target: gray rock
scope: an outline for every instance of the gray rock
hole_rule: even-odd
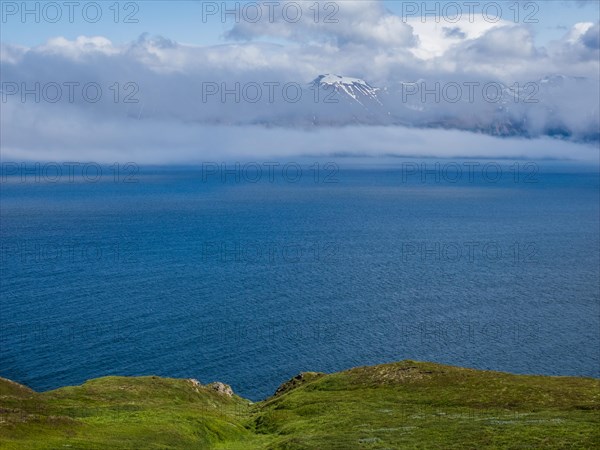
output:
[[[233,392],[232,388],[228,385],[221,382],[214,382],[207,385],[207,387],[216,391],[217,393],[228,396],[228,397],[232,397],[234,393]]]
[[[194,378],[187,380],[195,387],[200,387],[201,385],[201,383],[196,379],[192,379]]]

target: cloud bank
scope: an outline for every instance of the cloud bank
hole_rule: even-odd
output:
[[[274,20],[234,23],[224,36],[226,43],[214,46],[191,46],[162,37],[143,35],[136,41],[118,45],[101,36],[82,36],[72,41],[59,36],[33,48],[2,42],[0,57],[2,92],[2,157],[44,159],[82,157],[98,160],[136,158],[153,162],[185,161],[206,155],[255,153],[264,155],[351,152],[439,155],[482,154],[483,149],[492,155],[590,159],[589,149],[597,146],[599,119],[600,25],[592,22],[574,24],[561,39],[536,48],[533,28],[501,20],[493,23],[480,18],[446,22],[406,20],[387,11],[379,1],[341,2],[332,24],[305,14],[299,21]],[[309,84],[318,74],[333,73],[361,78],[377,88],[385,107],[376,112],[365,106],[361,114],[345,103],[330,105],[322,98],[316,100]],[[520,101],[493,103],[478,90],[473,101],[451,101],[431,95],[406,97],[406,87],[418,82],[423,90],[440,84],[497,83],[504,87],[518,86]],[[541,137],[541,140],[499,139],[463,131],[485,132],[507,126],[515,136]],[[304,89],[299,102],[284,87]],[[464,132],[431,129],[431,124],[460,129]],[[263,89],[260,98],[253,102],[256,85]],[[586,145],[571,144],[563,139],[593,142]],[[542,138],[549,133],[564,140]],[[307,9],[315,2],[299,2]],[[531,82],[531,92],[520,91]],[[531,104],[522,101],[530,97],[537,101]]]

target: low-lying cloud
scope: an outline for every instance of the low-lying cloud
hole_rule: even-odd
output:
[[[235,126],[186,123],[176,120],[111,119],[72,111],[63,111],[59,116],[41,107],[35,111],[11,111],[2,117],[2,128],[11,130],[3,136],[3,161],[92,161],[103,163],[132,161],[141,164],[195,163],[218,160],[279,160],[283,158],[356,156],[361,157],[398,156],[403,157],[476,158],[551,159],[598,163],[598,145],[573,143],[550,138],[529,139],[517,138],[502,138],[456,130],[420,129],[397,126],[362,126],[328,127],[312,129],[270,128],[258,125]]]

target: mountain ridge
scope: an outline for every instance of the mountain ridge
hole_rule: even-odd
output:
[[[323,103],[335,103],[340,107],[313,108],[314,125],[342,126],[348,124],[395,126],[405,126],[419,128],[455,129],[501,137],[518,137],[531,138],[546,136],[561,139],[571,139],[578,142],[595,142],[600,140],[597,109],[589,112],[589,125],[569,123],[558,115],[554,103],[556,97],[568,97],[575,86],[588,81],[581,77],[571,77],[560,74],[550,74],[532,82],[508,85],[496,80],[460,83],[449,80],[445,83],[422,79],[412,82],[400,81],[391,86],[377,87],[362,79],[335,74],[321,74],[309,84],[310,88],[329,92],[329,96],[318,96],[320,102],[322,98],[328,99]],[[280,125],[293,125],[293,121],[280,121]]]
[[[545,76],[533,82],[509,85],[494,80],[460,83],[449,79],[445,81],[419,79],[413,82],[401,80],[387,86],[377,86],[362,78],[326,73],[306,83],[278,83],[282,91],[272,99],[266,88],[256,100],[230,102],[216,94],[212,96],[210,106],[202,112],[202,116],[188,119],[199,124],[242,126],[251,125],[269,128],[316,129],[354,126],[399,127],[415,129],[434,129],[455,130],[504,138],[516,138],[533,139],[546,137],[580,143],[596,143],[600,141],[600,110],[591,100],[598,96],[598,87],[593,87],[591,81],[580,77],[570,77],[558,74]],[[565,114],[561,104],[569,104],[569,114]],[[253,81],[253,94],[259,84]],[[580,99],[585,91],[585,100]]]

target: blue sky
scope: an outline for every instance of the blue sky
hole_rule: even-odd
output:
[[[166,1],[150,0],[135,2],[139,10],[133,15],[139,23],[114,23],[114,10],[108,10],[115,2],[111,1],[100,2],[103,6],[103,17],[96,23],[89,23],[82,19],[80,8],[75,10],[75,20],[71,24],[66,18],[68,7],[61,6],[63,18],[56,23],[49,23],[42,20],[37,24],[31,14],[24,23],[16,16],[7,16],[1,26],[1,36],[4,42],[29,46],[33,46],[43,43],[53,37],[62,36],[72,40],[80,35],[93,36],[100,35],[118,43],[133,41],[142,34],[160,35],[178,42],[199,45],[212,45],[225,42],[223,35],[233,24],[223,23],[219,20],[210,20],[206,23],[202,23],[202,2],[194,1]],[[529,24],[535,29],[536,45],[544,45],[551,40],[558,39],[574,24],[580,22],[595,22],[599,20],[599,2],[573,0],[569,1],[553,0],[535,2],[539,9],[533,16],[540,22]],[[403,7],[408,11],[406,3],[416,3],[421,11],[421,2],[406,2],[385,0],[384,4],[387,9],[397,15],[402,15]],[[496,2],[502,6],[503,18],[510,19],[514,17],[516,0]],[[435,2],[427,1],[427,9],[434,9],[436,2],[442,12],[445,4],[458,3],[466,16],[469,8],[465,3],[443,0]],[[534,13],[533,7],[527,4],[534,2],[520,1],[521,20],[529,13]],[[118,2],[122,15],[134,11],[130,8],[125,12],[125,6],[128,2]],[[20,9],[22,2],[1,1],[5,10],[12,4],[18,4]],[[27,9],[35,9],[34,4],[44,2],[25,2]],[[494,2],[481,1],[483,6]],[[477,15],[482,11],[480,7],[475,9]],[[240,4],[251,3],[247,1],[239,1]],[[230,6],[237,2],[225,2]],[[490,14],[495,11],[491,7]],[[214,2],[220,5],[224,2]],[[87,2],[78,2],[82,5]]]

